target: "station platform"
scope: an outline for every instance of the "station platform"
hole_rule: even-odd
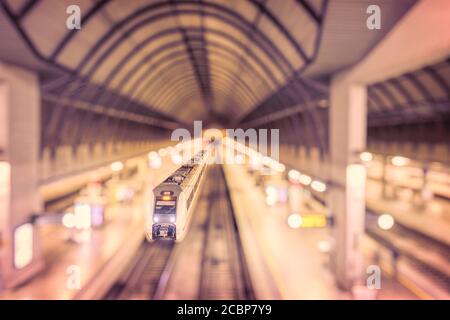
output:
[[[379,213],[387,213],[393,216],[397,222],[407,227],[415,230],[427,236],[450,246],[450,214],[450,204],[449,202],[436,197],[426,201],[423,205],[420,206],[411,201],[412,193],[405,189],[399,192],[397,198],[384,198],[382,195],[382,184],[380,181],[368,179],[366,189],[366,197],[367,207]]]
[[[45,270],[17,288],[5,291],[0,294],[0,299],[43,299],[54,300],[77,299],[85,300],[90,299],[100,299],[104,296],[134,255],[144,238],[146,196],[148,190],[136,194],[131,203],[116,203],[107,205],[105,210],[106,222],[101,228],[84,231],[75,235],[78,242],[73,241],[70,236],[73,231],[66,228],[61,224],[41,225],[38,230],[42,244],[43,258],[46,265]],[[159,169],[149,169],[145,177],[137,174],[126,182],[134,183],[136,179],[146,181],[151,186],[147,189],[152,190],[152,185],[158,184],[177,167],[168,158]],[[75,285],[79,281],[79,286]],[[79,280],[75,277],[79,276]]]
[[[382,197],[382,186],[380,181],[368,179],[367,183],[366,204],[368,212],[378,215],[389,214],[394,218],[395,224],[392,230],[384,231],[371,228],[371,235],[382,242],[376,245],[376,251],[382,251],[386,249],[390,252],[384,255],[385,260],[391,260],[394,252],[400,256],[395,259],[395,270],[388,266],[391,272],[395,272],[402,282],[423,299],[449,299],[450,295],[449,279],[450,275],[450,262],[448,258],[450,253],[450,223],[449,218],[450,206],[447,200],[436,197],[424,201],[418,197],[418,201],[414,198],[414,194],[410,189],[404,188],[396,191],[396,197],[389,196]]]
[[[330,240],[331,232],[330,228],[300,229],[293,229],[288,226],[287,220],[290,213],[288,204],[278,204],[270,208],[265,201],[264,190],[260,187],[255,187],[255,180],[242,165],[225,165],[224,169],[241,235],[245,254],[248,261],[249,269],[259,299],[352,299],[351,293],[340,291],[334,282],[328,263],[329,259],[328,253],[319,251],[319,247],[325,244]],[[382,285],[375,295],[377,299],[417,299],[418,297],[394,279],[387,272],[382,272]],[[312,210],[316,212],[320,205],[314,202],[303,204],[300,210],[302,214]],[[366,261],[368,266],[372,261]]]
[[[267,205],[263,188],[255,185],[255,180],[243,165],[224,165],[224,171],[233,207],[241,236],[241,240],[257,299],[353,299],[352,293],[339,290],[335,283],[329,267],[329,254],[322,248],[331,242],[331,232],[330,228],[293,229],[289,227],[287,221],[291,211],[288,204]],[[77,243],[69,239],[71,231],[59,224],[40,226],[39,232],[43,241],[43,248],[46,270],[16,289],[3,292],[0,299],[101,299],[135,254],[144,237],[143,227],[145,223],[144,210],[146,195],[141,193],[135,196],[131,204],[112,204],[107,207],[106,214],[111,219],[102,227],[77,236],[82,239],[82,243]],[[382,272],[382,288],[378,290],[374,296],[378,299],[416,299],[420,297],[393,278],[390,272]],[[135,176],[128,182],[133,183],[133,179],[151,179],[151,185],[156,185],[178,167],[167,158],[160,169],[155,169],[148,173],[147,177]],[[312,198],[303,202],[300,210],[300,214],[325,212],[325,208]],[[73,288],[68,284],[73,278],[73,267],[79,268],[80,282],[79,288]],[[374,261],[366,260],[367,266]]]

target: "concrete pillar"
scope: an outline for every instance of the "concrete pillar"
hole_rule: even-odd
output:
[[[355,282],[360,279],[362,268],[361,254],[358,247],[360,238],[364,232],[365,204],[364,194],[365,188],[365,170],[362,165],[353,165],[359,162],[359,153],[366,148],[366,130],[367,100],[366,87],[347,82],[344,76],[338,74],[332,81],[330,96],[330,173],[330,184],[329,201],[330,209],[335,218],[334,231],[334,237],[335,241],[331,264],[334,272],[336,281],[339,287],[345,290],[349,290]]]
[[[0,279],[2,287],[12,287],[29,278],[42,267],[41,253],[35,226],[31,220],[32,215],[40,211],[41,204],[37,190],[38,178],[38,164],[40,129],[40,103],[38,79],[34,74],[19,68],[0,63],[0,148],[1,152],[0,157],[0,234],[1,240]]]
[[[348,179],[347,173],[349,164],[356,160],[354,152],[365,150],[366,132],[366,94],[364,86],[420,68],[430,63],[446,59],[450,51],[450,33],[441,30],[450,30],[450,1],[444,0],[421,0],[411,9],[364,59],[344,73],[336,75],[332,80],[330,100],[330,195],[330,208],[335,216],[335,249],[333,253],[332,262],[338,284],[345,289],[349,289],[354,281],[356,281],[361,271],[360,259],[358,251],[358,239],[364,230],[364,204],[360,202],[361,195],[357,188],[348,188],[355,182]]]

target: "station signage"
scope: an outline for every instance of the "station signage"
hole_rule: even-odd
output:
[[[328,219],[326,215],[324,214],[319,214],[313,213],[315,214],[302,214],[301,217],[301,223],[300,227],[303,228],[323,228],[327,226],[328,224]]]

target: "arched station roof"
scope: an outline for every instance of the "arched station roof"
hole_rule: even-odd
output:
[[[326,0],[276,1],[209,0],[157,1],[75,1],[80,6],[82,14],[82,30],[69,30],[63,27],[67,18],[66,9],[73,1],[25,1],[9,0],[4,2],[4,7],[29,45],[38,56],[68,73],[64,79],[50,82],[45,87],[64,95],[74,91],[78,94],[85,81],[109,89],[161,113],[188,122],[194,119],[204,119],[216,114],[231,117],[239,117],[250,110],[297,75],[312,62],[318,49],[319,37],[325,14]],[[102,99],[98,94],[95,100]]]
[[[377,0],[384,10],[382,30],[375,32],[364,28],[368,1],[288,0],[133,0],[2,0],[0,19],[3,41],[0,45],[0,59],[36,69],[41,79],[43,106],[43,144],[79,143],[99,134],[94,125],[101,122],[125,134],[139,126],[159,130],[172,129],[199,119],[230,126],[280,128],[286,132],[283,142],[319,146],[322,152],[327,150],[327,133],[328,79],[334,72],[360,60],[395,24],[416,0],[391,1]],[[438,118],[449,113],[449,64],[446,60],[369,87],[369,126],[380,127],[400,121],[415,121]],[[67,7],[74,4],[81,8],[81,30],[70,30],[66,27]],[[65,125],[71,119],[78,119],[75,124]]]

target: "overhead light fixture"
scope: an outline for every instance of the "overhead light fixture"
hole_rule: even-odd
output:
[[[322,192],[326,191],[326,184],[322,182],[315,180],[311,183],[311,188],[316,191],[318,192]]]
[[[300,183],[302,183],[304,185],[308,185],[312,182],[312,178],[309,176],[305,174],[301,174],[300,178],[299,179]]]
[[[410,163],[410,159],[405,157],[399,156],[394,156],[391,161],[394,166],[405,166],[409,164]]]
[[[113,162],[110,167],[112,171],[117,172],[121,171],[124,167],[123,163],[119,161],[115,162]]]
[[[395,222],[394,218],[391,215],[387,214],[383,214],[378,217],[378,221],[377,222],[379,227],[384,230],[388,230],[392,228],[394,226]]]
[[[294,169],[290,169],[292,170],[289,170],[288,175],[289,179],[295,181],[299,180],[300,176],[301,176],[300,172]]]
[[[298,213],[294,213],[290,215],[289,214],[288,220],[288,224],[290,228],[297,229],[302,225],[302,219],[301,215],[297,214]]]
[[[360,157],[361,161],[365,162],[369,162],[373,160],[373,156],[372,153],[368,152],[362,152],[360,155]]]

